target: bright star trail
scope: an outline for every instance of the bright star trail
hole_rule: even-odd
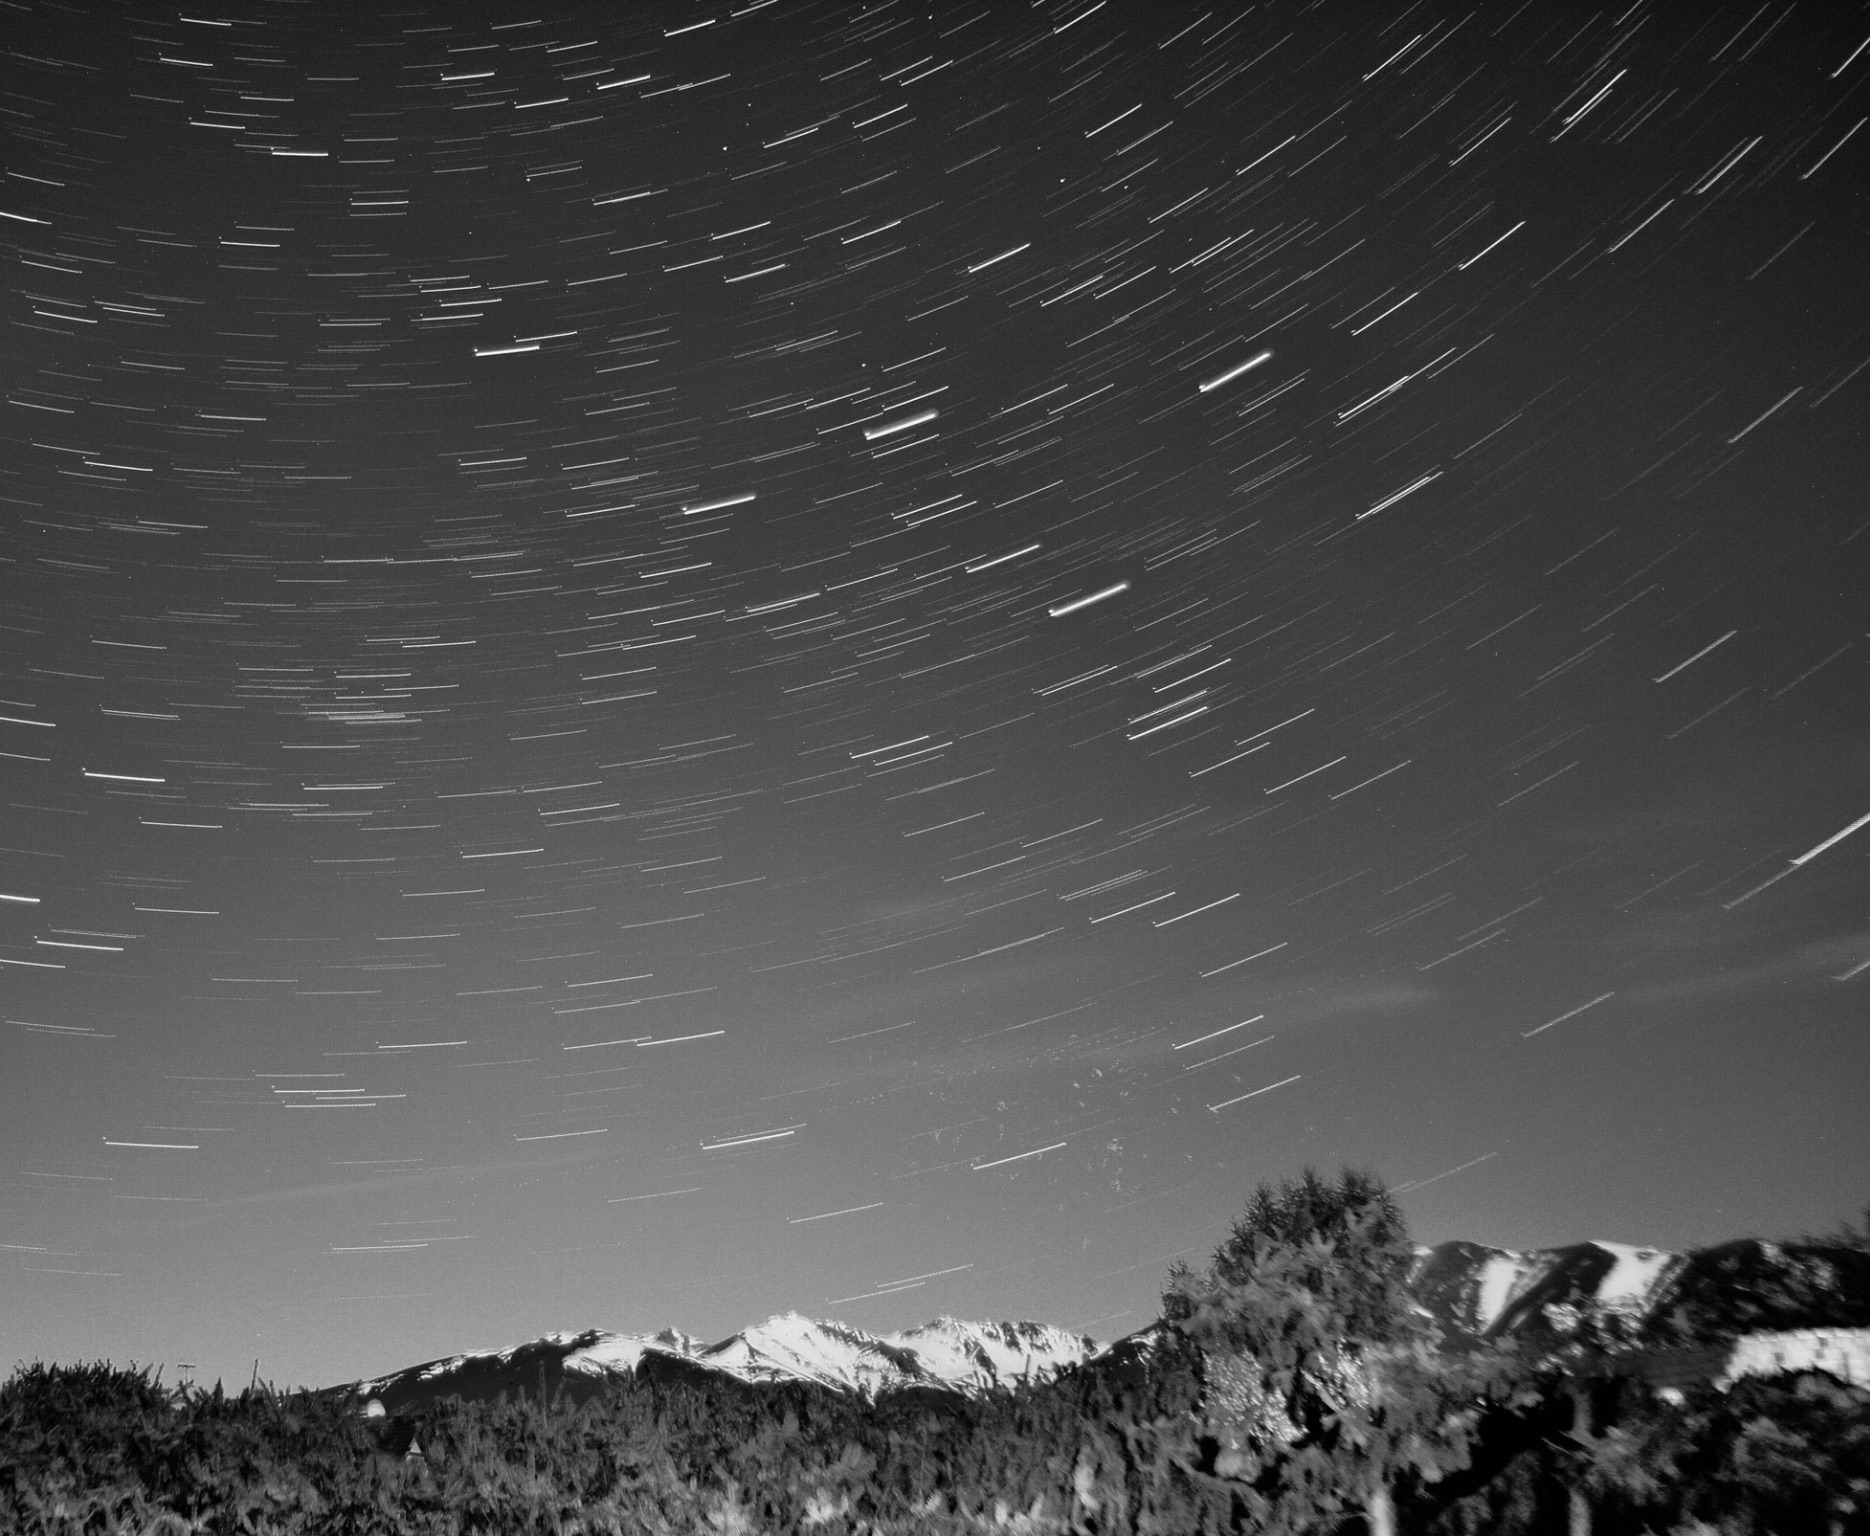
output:
[[[1538,1247],[1594,1238],[1670,1247],[1834,1225],[1870,1190],[1867,636],[1869,13],[1848,5],[1326,6],[695,4],[323,7],[240,0],[204,11],[26,3],[7,10],[0,451],[0,1332],[9,1360],[195,1361],[200,1377],[321,1384],[565,1328],[726,1333],[788,1308],[883,1332],[941,1316],[1036,1319],[1111,1338],[1154,1318],[1168,1255],[1209,1252],[1258,1178],[1366,1164],[1400,1187],[1416,1237]]]

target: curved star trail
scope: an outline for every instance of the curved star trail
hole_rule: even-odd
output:
[[[322,1383],[563,1327],[727,1331],[788,1307],[886,1331],[936,1316],[1033,1317],[1110,1337],[1149,1322],[1168,1259],[1210,1248],[1254,1180],[1349,1161],[1382,1170],[1426,1241],[1686,1243],[1827,1224],[1862,1200],[1865,1156],[1865,607],[1867,13],[1843,6],[1413,7],[1383,25],[1345,7],[674,5],[312,9],[246,0],[185,15],[141,6],[14,6],[7,21],[4,402],[1,406],[0,1325],[19,1358],[197,1361],[202,1374]]]

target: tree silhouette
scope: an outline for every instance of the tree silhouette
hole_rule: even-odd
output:
[[[1231,1417],[1232,1441],[1215,1466],[1252,1487],[1265,1525],[1291,1530],[1326,1528],[1347,1514],[1360,1511],[1371,1536],[1393,1536],[1398,1481],[1431,1483],[1466,1465],[1476,1426],[1489,1403],[1512,1394],[1514,1375],[1504,1358],[1489,1352],[1454,1358],[1440,1352],[1440,1329],[1407,1292],[1415,1252],[1395,1198],[1373,1174],[1347,1169],[1333,1182],[1307,1168],[1297,1180],[1260,1185],[1202,1276],[1180,1262],[1170,1269],[1163,1315],[1198,1346],[1207,1362],[1210,1406]]]
[[[1844,1219],[1833,1231],[1820,1234],[1808,1234],[1796,1240],[1807,1245],[1842,1248],[1860,1252],[1870,1252],[1870,1202],[1866,1202],[1861,1215],[1861,1221],[1856,1224]]]

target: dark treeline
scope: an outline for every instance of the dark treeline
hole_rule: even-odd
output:
[[[1378,1182],[1353,1173],[1331,1182],[1312,1176],[1257,1192],[1204,1273],[1171,1271],[1161,1326],[1044,1385],[975,1399],[907,1393],[873,1404],[803,1384],[755,1387],[697,1376],[628,1380],[580,1405],[557,1393],[478,1402],[446,1397],[407,1414],[373,1420],[342,1394],[167,1390],[146,1371],[31,1365],[0,1387],[0,1531],[28,1533],[555,1533],[941,1533],[971,1531],[1114,1533],[1258,1532],[1326,1536],[1397,1531],[1436,1536],[1670,1533],[1870,1533],[1870,1394],[1815,1372],[1658,1394],[1637,1378],[1582,1369],[1579,1351],[1494,1347],[1449,1351],[1404,1289],[1413,1250],[1395,1203]]]

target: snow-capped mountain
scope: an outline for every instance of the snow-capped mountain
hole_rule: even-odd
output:
[[[808,1380],[872,1397],[915,1385],[978,1395],[994,1388],[1039,1380],[1098,1353],[1096,1341],[1049,1326],[1030,1322],[970,1323],[944,1317],[902,1333],[874,1336],[834,1323],[814,1321],[794,1313],[779,1315],[716,1344],[687,1354],[692,1363],[750,1382]]]
[[[807,1383],[873,1400],[901,1392],[976,1399],[997,1388],[1039,1383],[1070,1367],[1089,1364],[1119,1380],[1146,1377],[1169,1326],[1159,1322],[1110,1344],[1033,1322],[973,1323],[945,1317],[903,1332],[881,1335],[785,1312],[710,1345],[673,1329],[641,1335],[594,1330],[553,1334],[502,1349],[470,1351],[343,1387],[398,1414],[451,1394],[480,1400],[505,1394],[586,1401],[625,1379],[672,1382],[732,1379],[746,1384]],[[1870,1254],[1821,1244],[1776,1244],[1748,1239],[1684,1253],[1602,1242],[1519,1252],[1459,1241],[1419,1250],[1410,1288],[1453,1346],[1512,1336],[1536,1345],[1564,1344],[1590,1319],[1640,1349],[1732,1348],[1735,1340],[1776,1330],[1862,1330],[1870,1316]]]
[[[709,1345],[671,1329],[649,1335],[607,1332],[557,1333],[503,1349],[469,1352],[356,1383],[357,1392],[395,1413],[445,1395],[485,1397],[507,1392],[589,1398],[625,1377],[673,1380],[720,1375],[750,1384],[804,1382],[873,1399],[912,1388],[976,1398],[996,1388],[1036,1382],[1100,1354],[1098,1342],[1051,1326],[1029,1322],[973,1323],[945,1317],[898,1334],[875,1335],[787,1312]]]
[[[1617,1318],[1638,1327],[1689,1262],[1687,1255],[1598,1241],[1545,1250],[1511,1251],[1456,1240],[1422,1250],[1411,1278],[1411,1290],[1448,1333],[1458,1338],[1486,1339],[1525,1332],[1542,1324],[1565,1331],[1567,1322],[1587,1314]]]
[[[1861,1327],[1870,1313],[1870,1254],[1819,1244],[1783,1244],[1745,1239],[1683,1253],[1599,1241],[1531,1252],[1506,1250],[1453,1241],[1420,1251],[1410,1288],[1454,1342],[1517,1336],[1551,1343],[1572,1336],[1587,1318],[1628,1341],[1651,1345],[1711,1344],[1761,1330],[1818,1327]]]

